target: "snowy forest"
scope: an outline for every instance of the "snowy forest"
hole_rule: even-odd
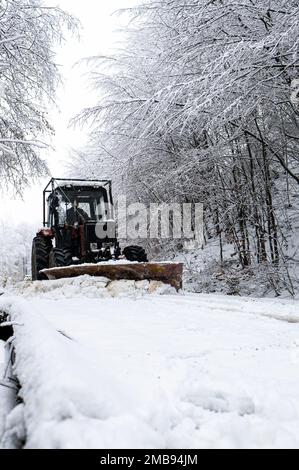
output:
[[[146,202],[202,202],[204,206],[206,251],[213,262],[205,263],[206,280],[201,266],[197,275],[197,257],[203,258],[203,252],[185,256],[192,278],[198,278],[198,288],[208,288],[228,282],[227,290],[238,291],[239,276],[257,287],[261,283],[278,293],[284,288],[294,295],[298,257],[298,191],[299,175],[298,90],[298,2],[277,0],[211,1],[183,2],[179,0],[150,1],[131,11],[132,20],[127,36],[126,48],[111,57],[98,59],[98,67],[92,77],[95,86],[100,92],[100,101],[82,112],[76,121],[93,123],[92,148],[79,153],[72,165],[79,175],[111,173],[119,186],[131,200]],[[161,256],[169,255],[169,246],[159,245]],[[177,257],[179,246],[171,246],[172,254]]]
[[[92,126],[89,146],[72,151],[67,174],[80,177],[109,177],[113,179],[114,192],[120,192],[133,202],[203,202],[205,246],[193,252],[183,250],[179,242],[146,241],[146,248],[152,259],[180,259],[185,262],[187,284],[196,291],[219,290],[228,293],[258,294],[287,292],[293,296],[296,292],[297,280],[299,219],[298,214],[299,153],[298,114],[299,110],[298,39],[298,1],[271,0],[215,1],[148,0],[126,12],[131,20],[125,30],[125,45],[109,57],[98,56],[87,59],[93,87],[98,91],[99,100],[74,118],[72,126]],[[61,40],[63,22],[72,29],[75,21],[56,9],[39,12],[40,0],[18,0],[13,2],[2,2],[1,22],[5,25],[1,46],[1,170],[2,183],[13,182],[16,189],[46,169],[40,157],[41,135],[53,131],[40,102],[52,96],[58,77],[51,50],[52,42]],[[32,27],[25,28],[28,10]]]

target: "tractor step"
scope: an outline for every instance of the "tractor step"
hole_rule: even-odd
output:
[[[40,272],[47,276],[50,280],[63,278],[74,277],[82,275],[101,276],[106,277],[111,280],[122,280],[120,279],[140,281],[141,280],[151,280],[160,281],[173,287],[178,291],[182,288],[182,283],[183,263],[160,262],[162,263],[154,262],[139,263],[137,262],[122,263],[117,261],[115,262],[106,262],[95,264],[85,264],[62,267],[56,267],[42,270]]]

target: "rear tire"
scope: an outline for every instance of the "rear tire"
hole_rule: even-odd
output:
[[[49,254],[52,247],[52,243],[51,239],[38,236],[33,239],[32,248],[31,268],[32,270],[32,281],[39,280],[43,280],[47,279],[45,275],[39,272],[49,267]]]
[[[143,262],[148,262],[147,256],[145,251],[142,247],[133,245],[124,248],[123,253],[125,255],[126,259],[130,261]]]

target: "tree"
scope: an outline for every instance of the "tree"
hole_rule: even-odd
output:
[[[223,243],[233,243],[239,264],[244,270],[255,264],[284,265],[287,241],[286,220],[289,225],[286,199],[291,206],[291,197],[297,189],[299,181],[298,124],[298,106],[296,100],[292,99],[294,82],[298,76],[299,0],[286,1],[282,0],[246,0],[242,1],[204,0],[185,2],[178,0],[151,0],[132,10],[134,20],[129,29],[127,47],[108,60],[98,59],[104,72],[92,75],[96,85],[101,91],[101,101],[92,108],[84,110],[78,119],[82,121],[92,120],[94,124],[93,141],[110,162],[112,174],[134,200],[155,201],[204,202],[207,235],[219,237],[220,258],[223,265]]]
[[[8,224],[0,223],[0,264],[1,268],[0,275],[0,288],[5,286],[6,283],[12,281],[14,282],[23,280],[25,276],[31,272],[30,266],[31,258],[31,249],[32,239],[35,233],[35,227],[24,225],[11,226]]]
[[[54,131],[47,119],[46,105],[54,102],[55,89],[59,79],[58,68],[54,61],[53,45],[63,39],[63,33],[65,26],[73,31],[76,27],[76,21],[58,8],[45,7],[43,0],[0,0],[0,176],[2,184],[12,183],[17,191],[27,184],[31,178],[46,172],[46,165],[41,157],[40,150],[46,146],[40,139]]]

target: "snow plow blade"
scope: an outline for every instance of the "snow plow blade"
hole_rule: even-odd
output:
[[[89,264],[75,265],[63,267],[56,267],[42,270],[40,272],[47,276],[49,280],[72,277],[83,275],[100,276],[106,277],[111,280],[133,280],[137,281],[142,280],[151,280],[160,281],[173,287],[178,291],[182,288],[182,283],[183,263],[117,263]]]

